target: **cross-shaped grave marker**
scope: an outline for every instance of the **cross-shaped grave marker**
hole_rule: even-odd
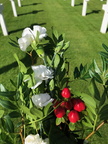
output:
[[[5,36],[9,35],[8,34],[6,26],[4,19],[3,14],[2,12],[4,8],[3,9],[3,4],[1,2],[0,7],[0,23],[4,37]]]
[[[86,16],[87,6],[87,2],[90,0],[83,0],[83,4],[82,11],[82,16]]]
[[[107,28],[108,24],[108,0],[107,1],[107,3],[102,6],[102,9],[105,11],[104,14],[101,26],[100,31],[102,33],[106,33]]]
[[[75,0],[71,0],[71,5],[73,8],[75,4]]]
[[[11,2],[11,4],[14,16],[17,17],[17,13],[15,4],[14,0],[10,0]]]
[[[17,0],[19,8],[20,6],[21,8],[21,0]]]

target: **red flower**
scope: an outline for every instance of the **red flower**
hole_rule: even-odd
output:
[[[80,120],[79,113],[77,111],[73,110],[68,113],[68,118],[70,122],[75,123],[79,120]]]
[[[85,104],[81,99],[77,98],[73,98],[72,101],[73,105],[73,109],[79,112],[83,111],[83,109],[84,111],[86,107]]]
[[[62,107],[60,106],[54,110],[54,114],[55,114],[57,118],[62,118],[65,114],[65,109]]]
[[[70,98],[71,94],[70,90],[68,88],[64,88],[61,93],[62,97],[66,98]]]
[[[61,106],[67,109],[68,110],[72,109],[72,102],[70,101],[63,101],[61,104]]]

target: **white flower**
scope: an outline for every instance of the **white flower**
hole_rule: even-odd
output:
[[[20,48],[22,51],[26,51],[27,47],[32,44],[32,42],[36,39],[37,35],[37,31],[39,34],[39,40],[41,40],[48,35],[46,33],[46,28],[36,25],[34,27],[33,25],[33,30],[29,29],[31,28],[26,28],[23,30],[22,37],[18,39],[18,43],[20,47]]]
[[[41,139],[43,138],[40,138],[39,134],[33,135],[32,134],[28,135],[25,139],[25,144],[49,144],[49,141],[45,142],[45,141]]]
[[[47,105],[49,103],[53,101],[54,99],[50,97],[51,96],[47,93],[42,94],[34,95],[32,97],[32,100],[36,107],[37,105],[38,108],[42,108],[42,107]]]
[[[34,89],[39,86],[42,82],[42,80],[46,80],[54,78],[53,77],[53,71],[49,69],[45,66],[44,65],[40,65],[38,66],[32,66],[32,70],[34,71],[34,75],[36,82],[36,84],[32,87],[30,88],[33,89]]]

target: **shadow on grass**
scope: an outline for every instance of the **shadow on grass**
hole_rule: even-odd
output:
[[[9,35],[13,33],[20,32],[18,31],[23,31],[25,28],[26,27],[22,28],[10,31],[11,32],[8,32]],[[37,24],[39,23],[33,23],[35,24],[31,24],[31,25],[27,27],[30,27],[32,29],[34,25],[40,25],[41,26],[46,24],[47,23],[43,23]]]
[[[17,15],[20,16],[31,14],[37,14],[39,12],[43,12],[45,10],[36,10],[31,12],[20,14]]]
[[[18,63],[16,62],[14,62],[10,64],[2,67],[1,69],[0,67],[0,74],[5,73],[3,72],[7,72],[13,68],[18,67]],[[29,55],[27,53],[26,55],[23,59],[19,60],[24,63],[26,67],[30,67],[32,65],[32,61]],[[37,60],[37,56],[35,56],[34,61],[35,64]]]
[[[75,6],[79,6],[84,4],[82,3],[78,4],[75,4]]]
[[[86,15],[93,14],[93,13],[97,14],[102,10],[92,10],[92,11],[86,14]]]
[[[43,3],[32,3],[34,4],[22,5],[22,7],[27,6],[36,5],[41,4]]]

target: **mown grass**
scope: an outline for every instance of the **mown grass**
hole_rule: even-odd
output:
[[[22,31],[25,27],[30,27],[31,29],[33,25],[40,25],[46,27],[49,35],[51,35],[51,29],[52,25],[61,35],[61,33],[65,33],[67,42],[68,41],[70,41],[70,47],[66,54],[70,63],[70,68],[69,75],[72,76],[74,68],[82,63],[84,66],[86,63],[90,64],[94,58],[96,60],[100,66],[100,57],[98,54],[98,52],[103,50],[102,45],[102,43],[108,45],[108,33],[104,34],[100,33],[100,29],[103,17],[104,12],[102,9],[102,4],[105,4],[105,1],[102,2],[98,0],[93,0],[88,2],[87,15],[86,17],[81,16],[82,6],[82,0],[76,0],[75,5],[75,7],[71,7],[70,2],[71,4],[70,0],[25,0],[21,1],[22,5],[22,7],[18,7],[17,0],[15,1],[18,15],[18,17],[14,17],[13,14],[11,7],[11,4],[9,0],[0,0],[0,3],[4,3],[4,10],[3,12],[5,20],[9,34],[9,36],[3,36],[0,28],[0,83],[1,83],[7,87],[5,88],[12,89],[11,85],[9,84],[10,82],[10,78],[15,80],[18,69],[17,64],[13,56],[14,52],[15,54],[16,52],[20,59],[21,59],[26,62],[26,65],[29,66],[29,61],[30,61],[29,57],[18,48],[11,45],[10,44],[11,40],[9,39],[16,40],[16,37],[21,37]],[[93,144],[106,144],[108,143],[108,139],[107,135],[108,131],[108,126],[104,125],[100,130],[100,131],[102,135],[102,139],[95,135],[93,136],[88,140]],[[74,83],[76,84],[72,84],[72,88],[75,89],[77,88],[82,90],[86,87],[82,88],[82,83]],[[39,61],[40,60],[37,60],[37,65]]]

